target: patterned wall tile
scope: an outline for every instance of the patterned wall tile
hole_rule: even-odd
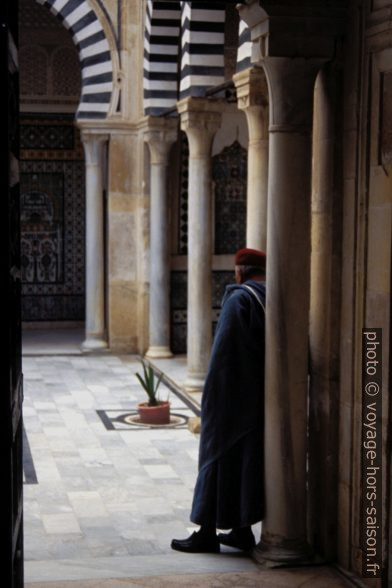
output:
[[[235,141],[232,145],[223,149],[221,153],[214,156],[212,160],[212,173],[214,184],[215,230],[215,241],[214,248],[215,254],[230,254],[245,246],[246,238],[246,206],[247,184],[247,150],[243,148],[239,142]],[[186,136],[182,131],[181,136],[181,152],[180,175],[178,245],[178,254],[187,255],[188,223],[188,202],[189,148]]]
[[[179,217],[178,238],[178,253],[181,255],[187,255],[188,245],[188,188],[189,166],[189,147],[187,137],[185,132],[181,131],[180,138],[181,145],[180,152],[180,174],[179,197],[179,212],[178,219]]]
[[[31,118],[25,117],[29,122],[23,128],[21,146],[24,157],[21,161],[21,234],[22,256],[22,317],[24,321],[84,320],[85,228],[85,204],[84,200],[85,166],[77,146],[79,139],[74,136],[79,133],[73,126],[72,117],[63,117],[62,124],[54,124],[60,121],[37,119],[34,126]],[[46,154],[64,152],[69,149],[75,159],[46,159]],[[44,156],[40,151],[40,144],[45,151]]]
[[[23,124],[21,127],[21,144],[23,145],[23,149],[41,150],[42,149],[73,149],[75,142],[75,128],[70,125],[54,125],[48,124],[44,125],[30,124]]]
[[[171,271],[171,349],[175,354],[186,353],[187,339],[187,271]],[[234,273],[231,271],[213,271],[212,276],[213,283],[212,294],[212,331],[215,332],[216,325],[220,315],[221,303],[227,285],[234,283]]]
[[[186,353],[187,323],[187,271],[172,271],[171,274],[170,299],[171,317],[171,349],[175,354]]]
[[[215,191],[215,254],[230,254],[245,246],[246,236],[246,204],[247,182],[247,151],[236,140],[232,145],[223,149],[221,153],[213,156],[212,169]]]

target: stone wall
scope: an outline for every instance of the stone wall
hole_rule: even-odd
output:
[[[344,162],[343,237],[343,255],[340,357],[340,411],[339,511],[338,559],[342,565],[361,575],[362,555],[360,529],[361,471],[361,443],[362,413],[361,346],[362,328],[383,328],[384,353],[383,358],[383,443],[384,473],[382,493],[384,523],[382,527],[385,567],[387,562],[388,518],[388,498],[390,491],[390,467],[388,451],[388,421],[390,424],[390,398],[389,394],[390,354],[388,357],[390,338],[392,206],[391,199],[391,165],[389,155],[390,104],[389,81],[392,69],[391,48],[390,2],[373,2],[372,9],[353,0],[348,9],[348,39],[345,51]],[[380,586],[378,580],[363,580],[368,586]]]

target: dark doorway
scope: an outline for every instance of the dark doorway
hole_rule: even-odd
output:
[[[4,309],[2,334],[3,348],[2,352],[3,362],[0,373],[1,381],[1,411],[4,420],[0,429],[2,485],[4,500],[4,515],[1,527],[2,549],[2,584],[10,588],[23,586],[23,484],[22,461],[22,435],[23,431],[22,412],[23,391],[22,384],[21,355],[20,273],[19,193],[19,185],[18,76],[18,1],[6,0],[0,4],[1,76],[3,81],[4,111],[1,138],[1,155],[0,159],[2,184],[2,209],[0,234],[2,243],[1,279]]]

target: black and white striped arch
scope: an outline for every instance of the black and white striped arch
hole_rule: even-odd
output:
[[[179,2],[148,0],[146,8],[144,47],[144,109],[146,115],[159,115],[166,109],[175,106],[178,96],[178,71],[179,41],[181,21],[181,8]]]
[[[78,50],[81,67],[82,79],[82,89],[80,102],[76,116],[80,119],[89,119],[106,118],[110,108],[113,89],[113,68],[109,44],[101,24],[96,14],[89,4],[88,0],[35,0],[40,4],[48,7],[69,31]]]
[[[225,82],[224,63],[225,3],[210,1],[181,1],[147,0],[146,7],[144,50],[144,110],[146,115],[159,115],[167,109],[175,106],[178,99],[190,96],[204,96],[207,89]],[[241,71],[251,66],[251,46],[250,31],[245,22],[240,19],[239,42],[237,57],[237,71]]]
[[[239,41],[237,55],[237,62],[236,71],[239,72],[251,67],[251,46],[252,48],[251,35],[250,30],[247,24],[240,18],[239,25]]]
[[[206,89],[224,83],[224,42],[225,20],[225,6],[216,2],[192,2],[182,2],[181,29],[181,62],[180,99],[189,96],[203,96]]]

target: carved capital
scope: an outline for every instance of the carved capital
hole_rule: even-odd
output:
[[[102,152],[104,143],[108,141],[110,135],[99,133],[94,133],[86,131],[82,131],[81,137],[83,144],[85,155],[86,165],[97,166],[101,165],[102,161]]]
[[[320,59],[288,58],[274,58],[268,57],[262,62],[268,79],[270,92],[270,132],[310,132],[312,124],[314,87],[317,74],[324,61]]]
[[[254,66],[234,75],[233,80],[236,87],[238,103],[237,105],[239,109],[244,110],[248,122],[249,138],[251,142],[260,140],[268,135],[269,101],[268,86],[266,76],[262,67],[258,66]]]
[[[160,131],[156,130],[154,131],[149,131],[144,134],[144,141],[149,145],[151,158],[151,164],[166,164],[170,148],[177,139],[177,130]]]
[[[220,127],[221,121],[221,114],[222,106],[220,101],[211,101],[201,98],[187,98],[177,103],[177,107],[181,118],[181,129],[186,132],[188,138],[190,150],[190,158],[196,158],[205,157],[210,154],[213,137]]]
[[[151,164],[166,164],[171,145],[177,140],[178,134],[178,120],[173,118],[167,119],[160,117],[147,116],[143,122],[143,137],[145,142],[149,145],[151,158]]]
[[[269,98],[268,97],[268,86],[265,73],[262,67],[254,66],[234,75],[233,80],[236,88],[238,103],[238,108],[245,110],[246,108],[254,106],[268,107]]]

